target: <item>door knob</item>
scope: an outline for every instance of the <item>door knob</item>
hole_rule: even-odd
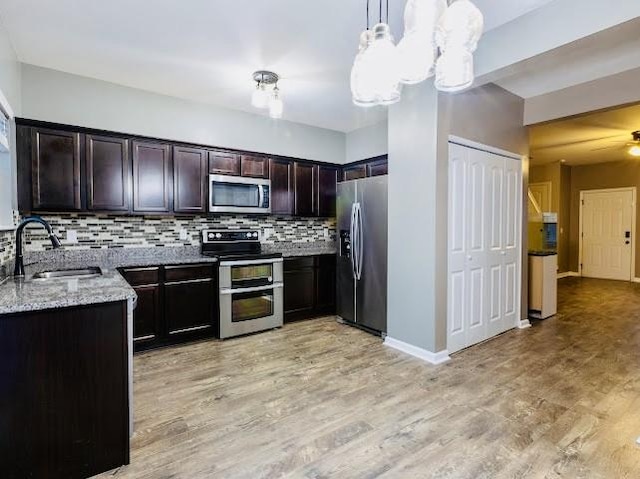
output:
[[[470,262],[473,258],[472,257],[472,256],[469,255],[467,258]]]

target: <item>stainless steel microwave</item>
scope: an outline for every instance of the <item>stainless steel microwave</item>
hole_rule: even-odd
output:
[[[209,175],[209,213],[271,213],[271,183],[269,179],[252,178],[222,175]]]

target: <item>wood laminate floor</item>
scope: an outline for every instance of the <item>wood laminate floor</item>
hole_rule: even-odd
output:
[[[137,478],[415,478],[640,478],[640,448],[634,444],[640,433],[640,284],[569,278],[560,281],[560,314],[525,330],[514,330],[485,343],[456,354],[451,362],[435,367],[383,346],[380,339],[326,318],[289,325],[280,330],[223,342],[207,342],[137,355],[134,362],[136,432],[132,444],[131,465],[98,477]]]

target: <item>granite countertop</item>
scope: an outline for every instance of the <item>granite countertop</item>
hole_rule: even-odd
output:
[[[217,262],[216,258],[201,255],[199,246],[181,246],[160,248],[123,248],[80,250],[59,250],[39,252],[26,252],[25,257],[26,279],[18,280],[10,278],[0,282],[0,314],[49,309],[136,299],[135,292],[118,272],[116,268]],[[295,243],[284,243],[262,244],[262,250],[266,253],[280,253],[285,257],[311,256],[336,253],[336,246],[335,242]],[[94,266],[100,267],[104,273],[101,277],[65,280],[33,281],[32,276],[36,273],[48,270],[54,270],[84,268]]]
[[[332,242],[318,242],[314,243],[285,243],[263,244],[262,247],[263,252],[272,253],[282,253],[283,257],[315,256],[318,255],[335,255],[337,251],[336,243]]]
[[[529,256],[541,256],[539,257],[546,256],[553,256],[559,254],[555,251],[551,250],[529,250],[528,253]]]
[[[136,293],[116,270],[103,270],[102,276],[91,278],[78,279],[35,281],[28,276],[26,280],[10,278],[0,285],[0,315],[23,312],[120,301],[136,300]]]

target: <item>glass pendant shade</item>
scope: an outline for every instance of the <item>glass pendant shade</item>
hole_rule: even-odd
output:
[[[269,95],[264,84],[262,83],[258,83],[256,89],[253,93],[251,102],[254,107],[259,108],[266,108],[269,103]]]
[[[450,5],[439,20],[436,30],[436,41],[437,45],[441,50],[445,50],[453,48],[463,48],[472,54],[477,48],[478,42],[483,33],[484,25],[484,19],[482,14],[478,8],[469,0],[457,0]]]
[[[436,64],[436,74],[435,85],[438,90],[445,92],[456,92],[461,91],[471,86],[474,80],[474,70],[473,55],[469,52],[462,48],[454,48],[446,51],[440,56]]]
[[[282,118],[283,112],[284,107],[283,102],[278,89],[274,89],[273,94],[269,100],[269,114],[271,118],[278,119]]]
[[[640,157],[640,146],[638,145],[633,145],[635,146],[631,146],[628,151],[630,155],[636,157]]]
[[[433,39],[433,35],[429,36],[416,32],[405,34],[402,40],[398,43],[397,50],[400,78],[401,82],[405,84],[417,84],[433,76],[437,50]]]
[[[351,73],[351,87],[353,103],[358,106],[365,107],[376,106],[376,98],[373,81],[372,83],[373,65],[371,62],[371,58],[367,53],[368,49],[373,37],[371,30],[365,30],[360,37],[359,51],[355,58]]]
[[[378,23],[373,30],[373,39],[366,51],[366,60],[370,66],[368,74],[371,76],[367,79],[372,82],[377,104],[388,105],[395,103],[400,100],[401,92],[399,65],[396,46],[394,45],[388,24]]]
[[[433,33],[440,18],[444,13],[447,8],[447,0],[408,0],[404,12],[404,29],[405,34],[416,32],[421,32],[426,34]]]

